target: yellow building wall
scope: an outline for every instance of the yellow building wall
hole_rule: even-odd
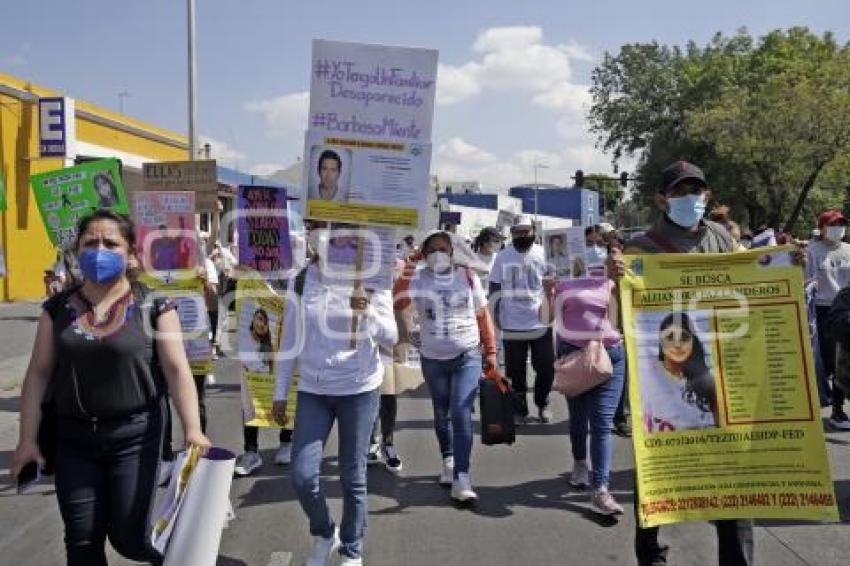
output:
[[[8,207],[0,216],[0,242],[6,253],[7,276],[0,279],[0,301],[21,300],[40,300],[44,297],[43,271],[51,268],[55,258],[55,250],[48,238],[29,184],[30,175],[64,167],[62,158],[38,158],[38,103],[20,100],[14,96],[0,93],[0,167],[6,187]],[[103,147],[144,157],[153,161],[186,160],[185,137],[97,107],[75,99],[76,111],[84,111],[167,139],[153,140],[142,135],[81,118],[76,117],[76,139]],[[9,75],[0,74],[0,85],[30,92],[38,97],[62,95],[44,88],[36,87]]]

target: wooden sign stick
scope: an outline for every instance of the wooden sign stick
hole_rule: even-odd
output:
[[[351,299],[364,297],[365,293],[361,277],[364,255],[364,239],[361,233],[358,232],[356,253],[355,258],[355,272],[354,285]],[[350,348],[355,350],[357,342],[357,330],[359,319],[358,311],[354,310],[352,314],[351,327],[351,337]]]

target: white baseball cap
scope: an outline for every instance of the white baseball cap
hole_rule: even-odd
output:
[[[521,229],[526,228],[532,228],[535,226],[530,215],[524,214],[520,214],[514,217],[512,226],[512,230],[519,228]]]

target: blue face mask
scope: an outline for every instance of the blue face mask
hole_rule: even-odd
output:
[[[86,279],[96,283],[105,283],[113,281],[123,274],[126,268],[126,262],[124,256],[116,252],[105,249],[98,249],[96,250],[86,250],[79,254],[79,263],[81,272]]]
[[[607,252],[605,248],[601,246],[593,245],[586,247],[585,258],[588,265],[598,265],[604,263],[607,258]]]
[[[671,221],[684,228],[692,228],[696,226],[703,217],[706,209],[705,199],[703,195],[688,195],[681,197],[668,198],[668,215]]]

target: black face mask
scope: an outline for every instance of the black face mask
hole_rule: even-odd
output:
[[[534,236],[523,236],[521,237],[513,237],[512,241],[514,248],[521,252],[527,251],[533,244],[535,240]]]

